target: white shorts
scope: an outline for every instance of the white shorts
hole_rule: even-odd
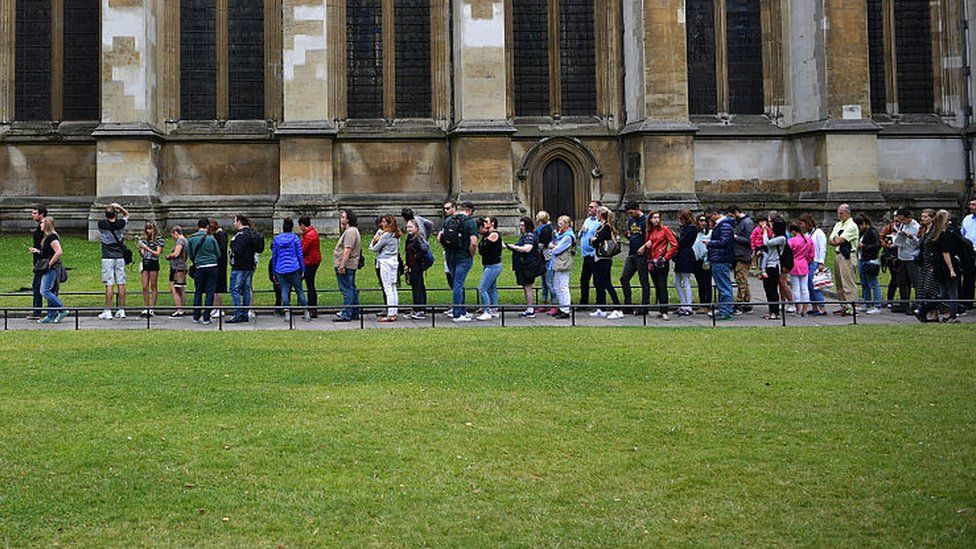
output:
[[[124,259],[103,259],[101,264],[102,280],[103,284],[107,286],[118,285],[122,285],[126,284],[126,275]]]

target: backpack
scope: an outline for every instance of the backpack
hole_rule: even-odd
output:
[[[465,250],[468,244],[464,240],[464,218],[460,215],[455,215],[448,218],[445,222],[442,229],[441,242],[445,249],[449,251],[458,252]]]
[[[787,240],[780,254],[780,269],[781,273],[789,273],[794,268],[795,260],[793,251]]]
[[[420,249],[421,253],[417,255],[418,265],[421,271],[427,271],[434,263],[434,257],[431,249],[429,245],[425,240],[421,240],[420,245]]]

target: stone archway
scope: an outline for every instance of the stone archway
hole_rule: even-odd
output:
[[[599,195],[599,183],[603,173],[594,154],[579,139],[564,137],[549,137],[539,141],[525,154],[518,173],[519,179],[528,183],[527,188],[527,205],[533,213],[544,208],[544,177],[546,168],[555,160],[560,160],[568,166],[572,173],[573,187],[573,200],[576,210],[573,214],[574,223],[585,217],[586,206],[591,199]]]

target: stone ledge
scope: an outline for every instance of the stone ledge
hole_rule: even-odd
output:
[[[699,127],[689,120],[645,120],[626,125],[619,133],[623,136],[636,135],[673,135],[677,134],[684,135],[694,135],[699,131]]]

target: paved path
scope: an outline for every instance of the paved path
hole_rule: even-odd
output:
[[[189,316],[177,319],[161,316],[151,319],[148,325],[146,319],[137,317],[139,308],[127,310],[132,316],[124,320],[100,320],[95,317],[97,312],[80,313],[76,322],[74,312],[60,324],[41,325],[13,313],[5,320],[6,330],[59,330],[63,331],[84,330],[147,330],[228,331],[289,330],[289,324],[283,317],[267,313],[260,314],[249,323],[220,325],[216,320],[210,325],[194,324]],[[374,314],[365,314],[363,322],[333,323],[329,313],[307,322],[298,315],[293,319],[292,329],[302,331],[332,331],[368,329],[417,329],[434,326],[472,329],[503,325],[501,319],[488,322],[455,323],[441,312],[432,320],[429,315],[425,321],[408,320],[404,315],[411,309],[409,305],[401,308],[400,320],[394,324],[378,323]],[[592,318],[585,312],[577,310],[575,326],[623,326],[640,327],[645,326],[671,328],[712,327],[712,319],[705,315],[682,317],[672,312],[670,321],[661,320],[656,313],[649,313],[647,317],[628,315],[618,320],[608,320],[604,318]],[[569,320],[557,320],[541,313],[533,319],[519,319],[518,314],[525,306],[513,306],[505,314],[505,326],[516,327],[555,326],[571,327],[573,323]],[[785,325],[808,327],[853,325],[853,317],[830,316],[801,318],[791,314],[785,314]],[[736,317],[733,321],[718,322],[717,327],[746,327],[783,326],[783,320],[769,321],[762,318],[766,307],[756,307],[752,312]],[[858,325],[872,325],[920,324],[913,316],[884,311],[877,315],[857,314]],[[763,299],[760,281],[752,279],[750,285],[754,301]],[[976,323],[976,314],[960,318],[963,323]],[[837,306],[830,306],[827,310],[833,310]]]

